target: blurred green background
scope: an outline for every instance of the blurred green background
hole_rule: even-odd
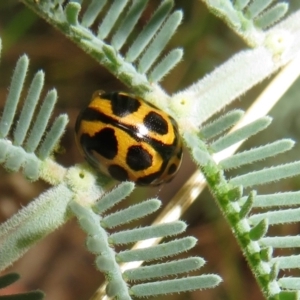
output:
[[[13,69],[18,58],[25,52],[30,58],[30,71],[27,78],[29,83],[34,73],[41,68],[46,74],[44,94],[53,87],[57,89],[59,97],[54,117],[60,113],[68,113],[70,121],[62,141],[64,152],[57,155],[57,160],[66,167],[83,161],[75,147],[73,127],[79,110],[87,105],[93,92],[98,89],[109,90],[129,90],[106,70],[68,40],[60,33],[25,7],[21,2],[14,1],[0,1],[0,34],[3,44],[0,68],[0,111],[3,107]],[[75,300],[88,299],[103,280],[103,276],[93,267],[94,257],[85,250],[85,237],[74,220],[70,222],[43,240],[7,271],[18,271],[23,278],[5,293],[14,293],[38,288],[46,292],[46,300]],[[208,263],[200,270],[204,273],[218,273],[225,281],[216,289],[158,298],[158,299],[255,300],[263,298],[237,244],[209,192],[205,191],[182,218],[189,224],[187,233],[199,239],[197,246],[188,254],[202,256]],[[171,94],[188,86],[210,72],[233,55],[247,46],[218,19],[212,15],[200,1],[192,1],[176,0],[176,7],[184,11],[183,23],[169,44],[167,48],[182,47],[185,52],[183,60],[162,82],[163,88]],[[298,141],[300,134],[299,108],[299,80],[271,113],[275,120],[269,129],[249,140],[244,147],[258,146],[282,137],[290,137]],[[0,167],[0,222],[4,221],[48,187],[44,182],[29,183],[19,173],[9,174]],[[127,205],[154,195],[162,199],[165,204],[172,198],[194,169],[194,165],[186,152],[180,174],[172,182],[158,189],[139,188],[121,205]],[[270,79],[268,79],[234,102],[230,107],[247,108],[259,94]],[[257,189],[263,193],[299,189],[299,177]],[[262,163],[268,165],[282,163],[300,158],[299,147],[288,153]],[[138,25],[142,29],[160,0],[151,0]],[[300,231],[298,224],[272,229],[273,234],[296,234]],[[229,177],[239,173],[261,168],[261,163],[228,174]],[[291,5],[291,11],[300,6],[295,0]],[[154,216],[151,216],[142,221],[149,224]]]

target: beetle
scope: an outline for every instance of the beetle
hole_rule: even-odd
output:
[[[93,94],[92,99],[88,106],[80,112],[77,118],[75,128],[76,143],[81,152],[89,164],[103,173],[119,181],[132,181],[139,185],[146,185],[155,186],[168,182],[173,179],[179,168],[182,160],[182,142],[176,121],[170,116],[139,97],[122,92],[108,92],[98,91]]]

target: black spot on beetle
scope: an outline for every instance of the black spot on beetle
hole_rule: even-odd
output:
[[[114,124],[115,120],[108,115],[107,115],[95,108],[89,107],[88,107],[82,111],[78,117],[76,123],[75,128],[76,132],[78,132],[80,127],[80,124],[82,120],[86,121],[97,122],[99,121],[106,124]]]
[[[143,122],[146,127],[150,130],[152,131],[160,134],[163,135],[168,133],[168,124],[166,120],[159,114],[153,111],[151,111],[145,116]]]
[[[152,155],[147,152],[143,147],[139,146],[130,146],[127,152],[126,158],[126,162],[131,169],[135,171],[145,170],[146,169],[152,165]]]
[[[179,167],[175,164],[171,164],[171,165],[168,169],[168,173],[169,175],[173,174],[177,171],[177,167]]]
[[[118,165],[114,164],[115,165],[111,165],[108,167],[108,171],[112,178],[113,178],[120,181],[125,181],[129,179],[129,177],[127,171],[122,167]]]
[[[101,94],[101,98],[107,99],[111,101],[111,104],[112,110],[114,114],[115,115],[119,117],[124,117],[137,111],[141,105],[140,101],[137,99],[128,95],[122,94],[115,92],[113,93],[106,93],[102,95]]]
[[[104,128],[93,136],[90,136],[84,133],[81,137],[81,143],[85,149],[89,152],[93,150],[95,151],[104,157],[108,159],[112,159],[117,155],[118,151],[118,144],[117,139],[115,135],[114,129],[110,128]]]

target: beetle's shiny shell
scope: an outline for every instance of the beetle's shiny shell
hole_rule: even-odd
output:
[[[90,103],[78,116],[75,127],[77,144],[82,153],[90,164],[105,174],[110,176],[115,179],[121,181],[129,180],[135,182],[139,185],[159,185],[165,182],[169,182],[175,175],[181,163],[182,155],[182,142],[179,135],[177,125],[174,119],[158,109],[149,104],[142,99],[125,93],[117,92],[108,93],[102,92],[95,92]]]

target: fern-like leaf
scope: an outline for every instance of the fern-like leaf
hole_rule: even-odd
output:
[[[173,256],[186,251],[194,247],[196,239],[192,237],[187,237],[140,249],[136,249],[124,250],[118,253],[114,251],[112,247],[121,244],[126,245],[136,242],[144,241],[151,238],[160,238],[173,236],[183,232],[186,227],[185,223],[179,221],[152,226],[121,231],[110,234],[106,230],[135,220],[156,211],[160,207],[160,202],[156,199],[149,200],[108,215],[99,215],[95,212],[103,211],[110,208],[107,203],[109,198],[112,207],[121,200],[120,194],[126,196],[131,192],[132,188],[130,183],[124,182],[101,199],[94,205],[93,209],[85,208],[75,202],[71,202],[70,206],[72,210],[77,217],[81,226],[88,234],[87,245],[88,249],[96,255],[96,264],[98,269],[105,273],[108,283],[106,290],[108,296],[120,299],[131,299],[132,296],[139,298],[141,297],[161,295],[178,292],[183,292],[205,288],[211,288],[217,285],[221,281],[218,275],[210,275],[194,276],[183,278],[161,280],[160,277],[179,276],[200,269],[204,262],[202,258],[194,257],[161,263],[155,263],[150,266],[140,267],[132,267],[124,271],[120,270],[119,263],[135,263],[139,261],[153,261]],[[139,281],[151,280],[160,279],[159,281],[127,285],[126,281],[132,282]]]
[[[298,252],[287,256],[273,256],[274,249],[299,247],[299,236],[268,237],[268,230],[270,226],[278,224],[287,224],[293,222],[300,222],[300,207],[282,209],[287,206],[300,206],[299,192],[290,192],[267,195],[259,195],[253,190],[247,195],[243,195],[244,187],[250,188],[254,186],[272,182],[300,174],[299,161],[258,170],[229,179],[224,175],[224,169],[235,168],[288,151],[293,147],[294,142],[288,139],[279,140],[263,146],[238,153],[217,163],[211,158],[211,153],[215,154],[231,146],[235,143],[248,138],[267,127],[270,123],[270,118],[262,118],[223,136],[225,128],[229,128],[233,125],[234,121],[239,119],[239,113],[232,111],[203,127],[198,136],[210,138],[202,141],[194,134],[185,134],[185,139],[190,148],[197,149],[192,152],[195,160],[204,174],[216,198],[233,229],[234,233],[242,246],[246,257],[267,299],[287,299],[284,297],[298,297],[300,286],[297,277],[285,277],[280,270],[291,269],[300,269]],[[268,211],[251,212],[256,207],[263,208]],[[220,136],[216,141],[210,141],[214,136]],[[272,208],[276,206],[282,207],[279,211]]]
[[[23,55],[18,61],[12,79],[11,84],[2,116],[0,122],[0,161],[7,170],[17,172],[22,166],[24,175],[31,180],[35,180],[40,176],[39,171],[41,162],[51,155],[62,134],[68,121],[67,115],[60,115],[56,120],[47,134],[45,131],[57,97],[55,90],[50,91],[47,95],[39,112],[35,121],[33,119],[34,114],[40,97],[44,81],[44,74],[41,70],[36,73],[33,79],[26,98],[25,98],[22,110],[18,120],[16,116],[16,109],[20,100],[21,93],[24,87],[26,73],[27,73],[29,61],[27,56]],[[13,131],[14,121],[17,125]]]
[[[181,21],[182,17],[181,11],[176,11],[172,12],[173,4],[173,0],[163,0],[159,6],[140,33],[136,33],[135,28],[146,7],[148,0],[139,0],[135,1],[121,0],[108,2],[104,1],[95,1],[89,2],[86,9],[81,13],[82,6],[77,2],[70,1],[65,4],[45,1],[34,4],[30,1],[24,1],[27,5],[36,10],[48,20],[58,27],[75,42],[80,40],[80,45],[95,58],[126,84],[142,94],[153,89],[153,83],[156,83],[164,77],[182,58],[182,50],[178,49],[173,50],[162,60],[161,54],[167,43],[173,35]],[[97,17],[100,13],[104,15],[104,17],[100,24],[95,24]],[[96,31],[92,30],[91,27],[97,27]],[[128,41],[129,39],[133,41],[131,45]],[[127,48],[128,50],[121,50]]]
[[[284,17],[288,9],[288,3],[284,2],[274,3],[274,0],[268,0],[264,1],[258,0],[244,0],[232,1],[228,0],[222,1],[204,0],[209,9],[218,16],[224,19],[225,22],[251,45],[258,45],[261,41],[261,31],[276,23]]]

